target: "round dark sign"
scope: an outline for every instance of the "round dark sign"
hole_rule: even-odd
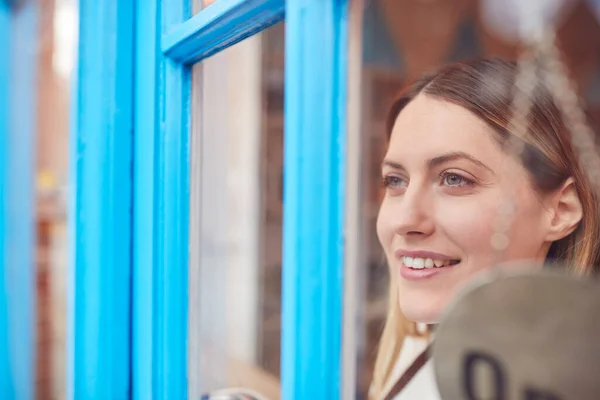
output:
[[[436,331],[433,349],[433,359],[438,387],[443,400],[595,400],[600,399],[600,285],[595,281],[571,278],[554,273],[529,271],[521,274],[488,275],[462,295],[449,309]]]

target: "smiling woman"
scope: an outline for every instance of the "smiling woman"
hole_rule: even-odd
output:
[[[376,365],[373,389],[377,399],[401,378],[411,360],[398,358],[407,326],[415,323],[436,324],[444,310],[472,277],[500,262],[526,260],[542,268],[546,260],[556,260],[572,266],[575,274],[595,273],[600,263],[598,247],[594,243],[599,234],[597,198],[577,158],[569,131],[565,126],[548,90],[541,84],[532,93],[529,127],[526,134],[517,139],[525,149],[518,156],[507,146],[516,133],[511,131],[512,97],[517,69],[515,63],[493,59],[452,64],[418,80],[393,104],[389,117],[389,144],[382,166],[382,180],[385,190],[377,225],[378,236],[385,253],[391,276],[389,310]],[[504,204],[514,204],[513,220],[500,254],[494,241],[498,211]],[[415,398],[415,378],[399,398]],[[425,398],[437,398],[432,380]],[[418,379],[427,379],[427,364]]]

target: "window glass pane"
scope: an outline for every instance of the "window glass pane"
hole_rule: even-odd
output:
[[[233,46],[194,66],[193,77],[193,104],[190,255],[190,396],[196,397],[205,392],[228,387],[244,387],[263,393],[269,398],[279,398],[280,337],[281,333],[281,277],[283,158],[283,111],[284,25],[278,24]]]
[[[363,200],[364,231],[360,233],[364,239],[365,264],[358,281],[362,283],[360,296],[364,303],[359,309],[360,327],[358,350],[357,398],[366,399],[373,372],[380,337],[386,317],[389,275],[384,256],[376,234],[376,219],[383,192],[380,182],[382,160],[387,144],[385,126],[387,114],[392,101],[412,80],[426,72],[453,61],[468,60],[478,57],[498,57],[514,61],[519,54],[514,11],[502,0],[454,1],[407,1],[383,0],[364,2],[362,29],[362,103],[363,161],[366,169],[362,179],[366,194]],[[593,118],[600,123],[600,13],[591,6],[597,2],[564,2],[564,10],[556,17],[558,44],[569,71]]]
[[[192,15],[196,14],[204,8],[220,0],[188,0],[191,1],[192,10]]]
[[[65,399],[66,366],[67,288],[67,220],[68,147],[70,110],[71,75],[73,71],[78,37],[78,11],[74,0],[45,0],[40,2],[37,91],[37,182],[37,213],[36,218],[37,240],[37,296],[36,312],[37,322],[36,397],[40,399]]]
[[[204,6],[204,1],[206,0],[189,0],[191,5],[191,9],[192,15],[194,15],[200,11],[201,11]]]

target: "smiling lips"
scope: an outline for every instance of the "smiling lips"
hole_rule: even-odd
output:
[[[449,267],[458,264],[461,260],[453,259],[449,256],[433,252],[417,251],[411,251],[399,250],[394,253],[398,259],[402,261],[401,274],[405,279],[411,279],[428,278],[440,272],[443,267]]]
[[[402,259],[403,264],[410,268],[416,269],[431,268],[439,268],[445,266],[452,265],[453,261],[451,260],[445,260],[426,258],[404,256],[400,259]]]

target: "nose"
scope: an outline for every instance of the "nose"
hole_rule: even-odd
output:
[[[431,196],[426,190],[420,190],[416,187],[412,188],[409,186],[399,202],[395,215],[394,228],[395,233],[402,236],[413,237],[425,237],[431,235],[435,230],[434,208]]]

